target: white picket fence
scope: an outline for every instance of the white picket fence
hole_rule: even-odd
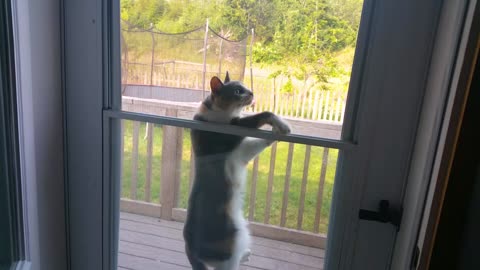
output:
[[[266,110],[274,112],[279,115],[317,121],[326,121],[334,123],[343,123],[346,99],[345,94],[332,91],[309,90],[304,93],[284,93],[273,90],[273,86],[264,78],[254,81],[254,90],[256,103],[254,107],[249,107],[247,111],[254,112],[258,112]],[[188,70],[181,68],[178,64],[156,65],[152,73],[149,65],[137,64],[129,63],[130,68],[123,75],[123,84],[151,85],[166,87],[200,90],[200,92],[203,88],[203,72],[196,70]],[[207,72],[206,77],[210,77],[218,74],[211,72]],[[207,81],[205,88],[208,93],[209,89]]]
[[[319,120],[338,123],[343,123],[345,108],[345,99],[340,95],[336,95],[328,91],[312,91],[304,95],[299,94],[277,93],[263,91],[258,89],[255,93],[255,106],[247,108],[247,111],[255,112],[259,112],[267,110],[282,116],[286,116],[317,121]]]

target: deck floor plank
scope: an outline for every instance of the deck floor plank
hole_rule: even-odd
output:
[[[118,270],[136,270],[165,269],[169,270],[186,269],[191,269],[187,258],[184,252],[184,244],[182,234],[183,223],[162,220],[155,218],[121,212],[120,219],[119,266]],[[244,263],[241,267],[242,270],[275,269],[303,270],[323,269],[324,250],[258,237],[252,237],[252,255],[249,262]]]
[[[290,251],[298,253],[315,257],[324,258],[325,254],[324,250],[316,248],[294,244],[271,239],[264,238],[258,237],[252,237],[253,243],[257,245],[269,247],[282,250]],[[160,227],[165,227],[173,229],[178,229],[180,232],[183,228],[183,223],[171,221],[163,220],[156,218],[123,212],[122,212],[120,216],[122,220],[132,221],[137,223],[141,223],[159,226]]]

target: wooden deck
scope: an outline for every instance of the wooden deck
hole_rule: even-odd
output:
[[[184,252],[184,246],[182,234],[183,223],[162,220],[155,218],[121,212],[120,217],[120,237],[118,263],[118,270],[162,270],[191,269],[190,265]],[[257,237],[253,237],[252,254],[250,261],[242,265],[240,269],[244,270],[257,269],[268,269],[277,270],[287,269],[291,270],[300,269],[323,269],[324,257],[324,250]]]

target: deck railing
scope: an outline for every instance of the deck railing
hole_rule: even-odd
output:
[[[280,142],[273,145],[249,165],[249,171],[245,202],[245,214],[250,223],[251,230],[254,235],[306,245],[324,248],[325,244],[332,184],[335,171],[337,150]],[[184,221],[186,216],[186,204],[194,176],[192,170],[194,163],[189,136],[189,130],[170,126],[160,126],[138,122],[124,121],[122,125],[122,189],[121,210],[171,220]],[[123,110],[191,119],[196,109],[193,105],[123,97]],[[310,135],[322,132],[334,137],[339,135],[340,126],[297,119],[290,121],[293,130]]]

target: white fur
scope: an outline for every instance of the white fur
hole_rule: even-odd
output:
[[[228,207],[229,208],[227,212],[230,214],[235,226],[238,230],[236,236],[232,257],[227,261],[215,265],[215,269],[220,270],[226,269],[233,270],[237,270],[241,262],[249,261],[250,250],[249,248],[251,243],[250,234],[247,224],[243,214],[243,200],[244,188],[246,181],[246,177],[247,173],[246,166],[250,160],[256,156],[272,143],[263,139],[249,138],[245,138],[242,142],[229,156],[226,163],[226,174],[232,182],[233,189],[232,200]]]
[[[210,109],[206,110],[200,113],[208,122],[223,123],[230,123],[231,120],[236,117],[239,117],[241,113],[242,109],[241,107],[236,108],[229,111],[227,111],[217,108],[214,104],[212,109]]]

